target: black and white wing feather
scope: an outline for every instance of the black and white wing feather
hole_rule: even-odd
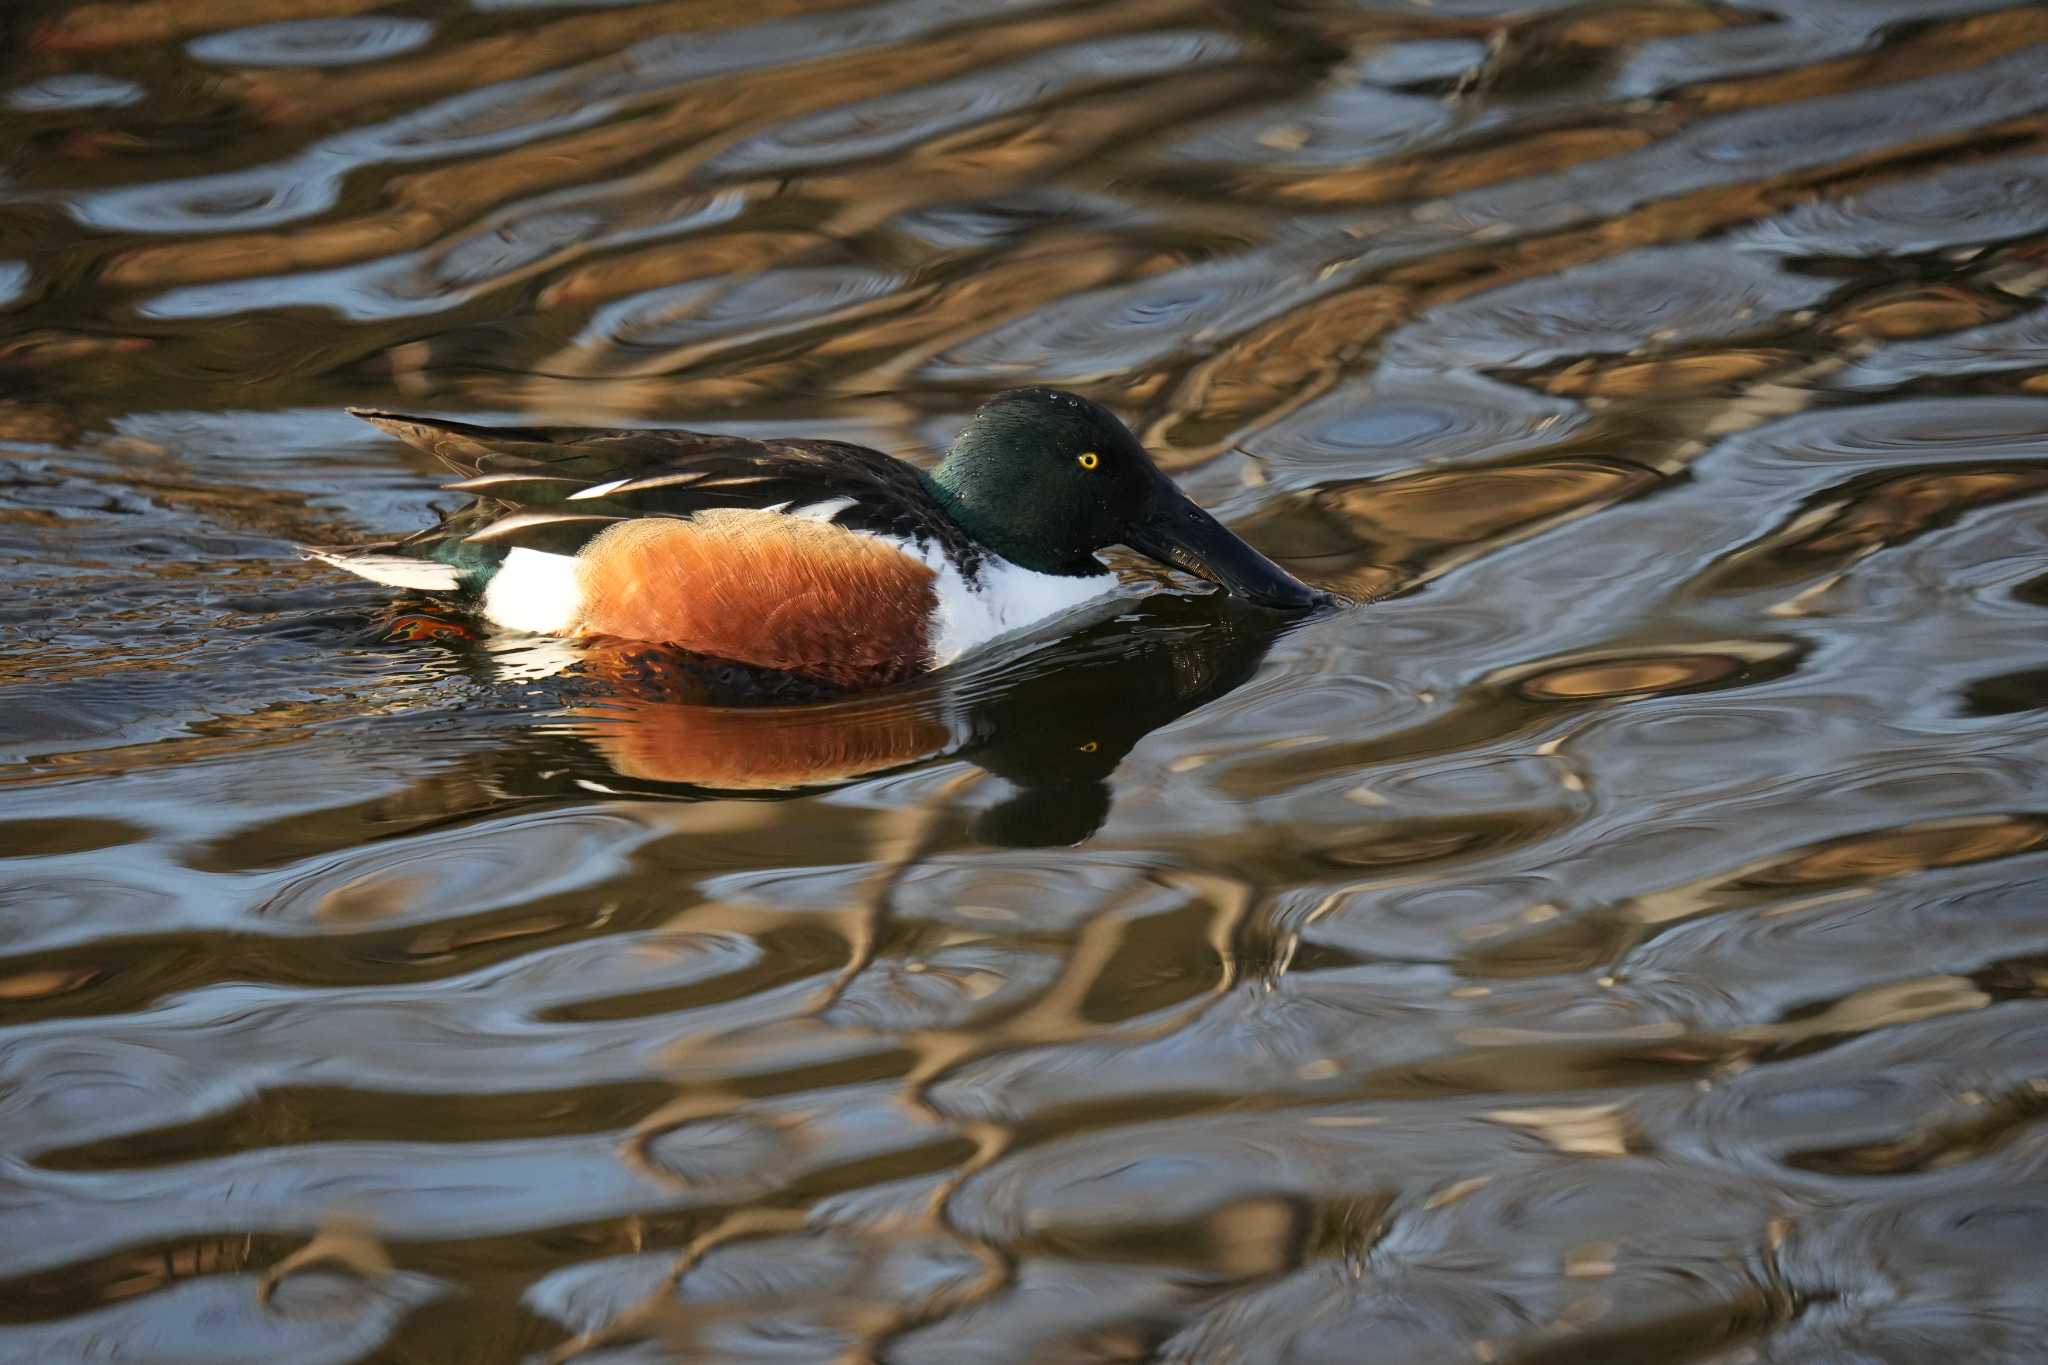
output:
[[[462,477],[444,487],[470,495],[474,501],[419,534],[374,545],[312,552],[350,568],[362,562],[425,586],[441,579],[428,565],[454,569],[466,583],[480,582],[515,547],[570,555],[617,521],[647,517],[685,517],[709,508],[766,508],[816,518],[868,533],[933,542],[966,571],[980,558],[975,544],[940,508],[914,467],[867,447],[829,440],[762,440],[682,430],[561,427],[499,428],[353,408],[352,413],[443,462]]]

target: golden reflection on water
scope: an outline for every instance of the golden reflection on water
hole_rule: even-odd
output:
[[[1,15],[0,496],[0,1127],[7,1137],[0,1357],[285,1360],[2033,1361],[2047,1325],[2048,1201],[2038,1196],[2047,1076],[2042,461],[2048,454],[2048,9],[1998,0],[1448,1],[430,0],[38,0]],[[839,699],[666,650],[511,641],[300,562],[295,548],[421,524],[439,503],[426,462],[341,415],[352,402],[512,421],[663,423],[850,438],[929,461],[984,393],[1026,380],[1073,386],[1121,409],[1188,490],[1276,557],[1357,604],[1289,622],[1138,567],[1117,615],[876,696]]]

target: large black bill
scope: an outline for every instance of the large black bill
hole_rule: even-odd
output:
[[[1270,607],[1304,608],[1326,600],[1325,595],[1307,586],[1217,522],[1211,515],[1169,485],[1160,490],[1154,512],[1125,538],[1126,545],[1163,563],[1218,584],[1228,592]]]

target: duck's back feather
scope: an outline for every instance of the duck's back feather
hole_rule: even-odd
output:
[[[396,543],[400,553],[446,561],[453,543],[495,548],[495,559],[513,547],[571,554],[616,523],[642,517],[685,517],[714,508],[774,509],[817,516],[851,530],[932,543],[969,573],[982,554],[975,542],[944,513],[915,468],[878,451],[848,443],[813,439],[761,440],[694,431],[566,427],[498,428],[354,408],[353,413],[440,460],[463,477],[447,488],[470,494],[477,500],[435,527]]]

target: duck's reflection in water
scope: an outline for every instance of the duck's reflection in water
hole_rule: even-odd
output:
[[[830,698],[793,679],[761,674],[636,643],[584,644],[564,684],[568,705],[516,745],[498,779],[508,789],[536,795],[580,791],[668,799],[795,796],[940,760],[966,760],[1003,780],[1009,790],[978,817],[974,832],[984,842],[1012,846],[1072,845],[1091,836],[1109,815],[1112,771],[1144,736],[1249,680],[1277,636],[1299,621],[1217,597],[1181,598],[1163,594],[1132,603],[1127,613],[1047,644],[991,653],[986,661],[873,695]]]

